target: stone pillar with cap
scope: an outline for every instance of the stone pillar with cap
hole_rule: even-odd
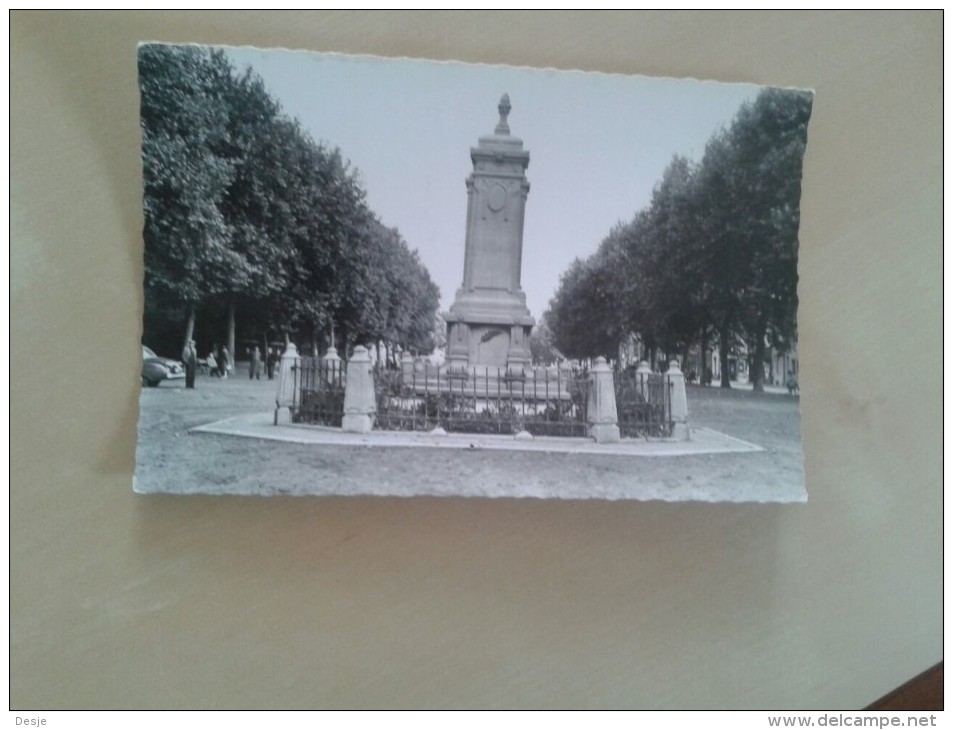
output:
[[[688,409],[685,379],[678,362],[673,360],[669,365],[668,371],[664,376],[670,399],[670,412],[673,425],[673,438],[682,441],[690,441],[690,432],[688,424]]]
[[[600,356],[595,361],[590,371],[587,417],[589,425],[589,435],[598,443],[616,443],[620,440],[613,374],[605,358]]]
[[[280,359],[279,367],[274,424],[278,425],[291,422],[292,411],[297,399],[296,391],[298,380],[296,376],[297,369],[300,365],[300,357],[296,345],[289,341]]]
[[[371,358],[365,346],[357,346],[347,364],[347,374],[345,387],[344,410],[342,429],[347,432],[358,433],[367,433],[371,431],[376,413],[376,402]]]

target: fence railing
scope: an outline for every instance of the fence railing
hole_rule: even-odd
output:
[[[613,373],[599,357],[590,371],[532,367],[515,373],[505,368],[472,367],[456,371],[407,358],[398,369],[372,365],[364,347],[358,347],[347,364],[334,355],[322,358],[300,357],[290,343],[281,364],[275,414],[276,426],[286,417],[296,423],[338,427],[350,432],[366,433],[372,429],[399,431],[429,431],[439,427],[452,432],[510,435],[525,431],[535,436],[591,437],[599,443],[613,443],[622,438],[663,438],[690,439],[684,380],[677,363],[671,363],[667,374],[653,373],[645,362],[637,368]]]
[[[524,430],[537,436],[586,436],[589,381],[587,375],[563,370],[529,369],[515,376],[503,368],[475,368],[456,372],[428,365],[421,368],[399,370],[377,367],[374,372],[376,403],[376,428],[386,430],[404,430],[427,431],[440,427],[449,432],[500,434],[513,434]]]
[[[614,373],[615,395],[619,429],[621,437],[668,437],[672,435],[674,424],[672,416],[672,382],[662,374],[631,369]]]
[[[301,357],[299,362],[291,368],[294,382],[295,401],[291,407],[292,422],[341,427],[343,418],[346,377],[346,364],[339,360],[330,360],[312,357]]]

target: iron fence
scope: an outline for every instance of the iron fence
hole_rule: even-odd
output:
[[[293,422],[338,427],[342,425],[344,410],[344,403],[346,376],[346,364],[341,361],[310,357],[301,357],[299,363],[292,368],[294,383],[294,402],[290,410]]]
[[[671,414],[672,392],[673,384],[663,374],[639,372],[632,369],[614,373],[614,380],[618,421],[621,437],[670,437],[674,426]]]
[[[529,369],[519,374],[512,374],[503,368],[475,368],[455,372],[428,364],[411,372],[377,367],[374,372],[377,405],[376,428],[386,430],[407,430],[426,431],[441,427],[449,432],[500,434],[513,434],[523,430],[538,436],[587,436],[586,415],[589,384],[587,375],[557,370]]]

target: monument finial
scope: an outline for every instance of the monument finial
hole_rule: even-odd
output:
[[[495,134],[500,135],[510,135],[510,130],[507,121],[507,117],[511,109],[510,99],[507,93],[504,93],[499,103],[498,108],[500,119],[495,129]]]

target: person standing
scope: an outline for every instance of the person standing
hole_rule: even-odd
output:
[[[275,367],[279,359],[279,358],[276,348],[269,348],[267,356],[267,365],[268,379],[270,380],[274,379]]]
[[[219,368],[219,374],[221,378],[227,378],[230,364],[228,349],[223,344],[219,350],[218,362]]]
[[[261,355],[257,344],[253,349],[250,356],[249,379],[260,379],[261,365]]]
[[[218,363],[216,359],[216,354],[218,351],[218,346],[214,344],[206,360],[209,374],[213,377],[217,377],[219,373],[218,367]]]
[[[194,340],[190,339],[183,351],[182,355],[182,359],[185,366],[186,380],[185,387],[188,389],[195,389],[195,381],[198,364],[198,355]]]

